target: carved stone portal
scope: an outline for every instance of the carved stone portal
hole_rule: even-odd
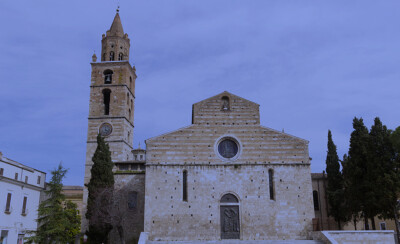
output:
[[[222,206],[220,207],[221,225],[221,239],[240,239],[240,232],[239,211],[239,206]]]

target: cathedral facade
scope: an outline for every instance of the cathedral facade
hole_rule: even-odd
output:
[[[102,39],[101,62],[93,56],[87,150],[85,169],[85,185],[90,179],[91,159],[96,147],[95,139],[98,133],[105,137],[112,153],[112,159],[115,164],[115,188],[119,195],[121,209],[123,210],[122,223],[127,240],[137,240],[141,232],[147,232],[149,240],[156,241],[236,239],[249,240],[276,240],[307,239],[312,227],[314,215],[308,146],[308,141],[261,125],[258,104],[225,91],[217,95],[194,104],[192,108],[192,120],[189,126],[146,140],[146,149],[132,149],[136,69],[129,64],[129,42],[128,35],[124,33],[118,12],[110,29]],[[82,230],[86,230],[87,223],[83,212]],[[84,188],[84,211],[86,208],[87,188]]]

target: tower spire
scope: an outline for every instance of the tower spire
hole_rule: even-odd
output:
[[[121,21],[119,14],[119,7],[118,7],[112,24],[110,28],[109,33],[106,34],[112,36],[116,36],[123,37],[124,35],[124,33]]]

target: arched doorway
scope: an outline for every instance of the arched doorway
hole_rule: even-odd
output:
[[[221,228],[221,239],[240,239],[240,229],[239,206],[239,199],[234,195],[229,193],[222,196],[220,203]]]

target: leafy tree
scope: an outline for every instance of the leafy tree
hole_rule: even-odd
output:
[[[86,217],[89,221],[89,228],[88,235],[90,243],[107,243],[108,235],[112,228],[112,215],[111,217],[114,182],[114,176],[112,171],[113,165],[111,158],[111,155],[108,144],[106,144],[103,138],[99,134],[97,137],[97,147],[93,157],[92,156],[93,165],[91,169],[91,178],[87,186],[88,188],[88,200]]]
[[[336,146],[333,141],[331,132],[329,129],[328,134],[328,150],[326,160],[327,184],[328,182],[327,191],[329,206],[329,215],[333,217],[338,224],[338,229],[341,230],[341,223],[347,221],[348,219],[345,209],[344,204],[344,193],[343,178],[342,174],[340,170],[339,158],[338,158]]]
[[[354,220],[362,217],[365,221],[365,229],[368,229],[368,218],[372,217],[368,211],[369,210],[368,205],[370,196],[367,194],[371,192],[371,185],[367,173],[368,169],[367,165],[368,159],[368,145],[369,135],[368,130],[365,126],[362,119],[353,118],[353,131],[350,138],[350,145],[348,157],[343,161],[343,174],[344,178],[345,194],[347,205],[346,207]]]
[[[59,164],[59,167],[51,172],[52,176],[51,180],[47,185],[45,192],[48,198],[40,203],[38,210],[38,224],[39,226],[37,231],[30,232],[31,236],[26,238],[26,243],[64,243],[73,242],[75,238],[80,232],[80,216],[79,216],[76,204],[65,200],[65,197],[62,193],[62,188],[63,186],[62,181],[68,171]]]

